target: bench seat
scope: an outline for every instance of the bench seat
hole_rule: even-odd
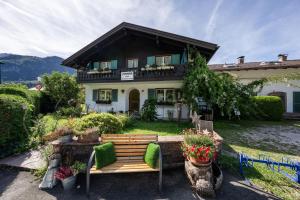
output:
[[[159,189],[161,192],[162,186],[162,156],[160,147],[159,149],[159,155],[157,168],[152,168],[147,165],[144,160],[144,156],[147,149],[149,143],[157,143],[158,139],[158,136],[153,134],[144,135],[142,134],[101,134],[101,144],[112,142],[114,146],[116,157],[116,162],[101,168],[97,170],[94,163],[95,157],[95,151],[93,151],[88,162],[87,168],[87,172],[86,181],[87,187],[86,185],[87,194],[89,194],[90,182],[90,174],[100,174],[123,173],[133,173],[150,172],[154,172],[158,173],[159,177]]]
[[[159,169],[154,169],[150,167],[143,161],[136,161],[136,160],[129,162],[131,161],[124,161],[120,160],[122,161],[116,161],[116,162],[112,164],[97,170],[95,164],[90,170],[90,174],[96,174],[115,173],[119,173],[144,172],[152,172],[159,171]]]

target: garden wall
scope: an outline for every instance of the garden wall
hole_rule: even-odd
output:
[[[184,164],[184,159],[182,155],[181,149],[180,147],[183,140],[183,136],[158,136],[159,143],[161,147],[163,158],[163,167],[164,169],[169,168],[173,168],[177,167],[185,165]],[[61,153],[64,159],[79,160],[84,162],[88,162],[88,160],[93,149],[93,146],[100,144],[98,143],[80,143],[76,142],[60,143],[57,141],[55,141],[51,143],[54,147],[56,153]]]

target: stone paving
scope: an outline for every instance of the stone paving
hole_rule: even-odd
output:
[[[173,170],[164,170],[163,179],[164,182],[163,193],[159,194],[157,187],[158,178],[157,174],[152,173],[126,174],[116,174],[96,175],[92,176],[91,183],[92,185],[89,199],[85,194],[85,175],[78,176],[77,187],[68,192],[64,192],[60,184],[51,190],[39,190],[38,187],[39,181],[29,172],[10,169],[0,169],[0,200],[62,200],[66,199],[79,200],[87,199],[108,200],[117,200],[121,199],[130,200],[140,199],[147,200],[153,199],[190,200],[200,199],[193,192],[184,173],[184,168]],[[277,199],[277,198],[263,192],[250,187],[246,185],[237,177],[236,177],[224,171],[224,182],[215,199],[230,200],[238,199],[249,200],[264,200]]]
[[[42,158],[40,151],[36,150],[32,150],[18,155],[10,156],[0,160],[0,166],[9,166],[24,169],[24,170],[37,169],[41,168],[46,165],[45,161]]]

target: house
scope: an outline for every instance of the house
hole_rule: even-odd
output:
[[[237,62],[230,64],[221,64],[209,65],[209,68],[217,72],[225,72],[230,73],[240,79],[242,83],[248,83],[254,80],[271,77],[276,77],[288,74],[294,74],[296,73],[300,75],[300,60],[288,60],[288,56],[285,54],[279,54],[278,59],[273,61],[253,62],[245,62],[245,57],[243,56],[237,58]],[[294,116],[298,113],[300,113],[300,80],[293,80],[289,82],[293,84],[277,82],[279,83],[269,83],[265,85],[258,95],[264,95],[279,96],[282,100],[287,117],[288,116]]]
[[[189,117],[188,107],[180,103],[182,94],[180,90],[187,67],[187,63],[189,58],[189,47],[195,48],[209,61],[219,47],[215,44],[190,38],[158,30],[127,23],[122,23],[117,26],[63,61],[63,65],[77,69],[77,81],[84,86],[86,94],[86,103],[90,110],[101,112],[131,112],[140,111],[146,99],[156,97],[157,101],[157,112],[159,118],[176,118],[180,115],[183,120]]]

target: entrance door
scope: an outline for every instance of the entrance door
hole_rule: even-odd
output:
[[[140,103],[140,94],[138,90],[136,89],[132,90],[131,90],[129,94],[129,112],[133,112],[137,111],[137,112],[139,111]]]
[[[300,113],[300,92],[294,92],[293,95],[293,112],[296,113]]]

